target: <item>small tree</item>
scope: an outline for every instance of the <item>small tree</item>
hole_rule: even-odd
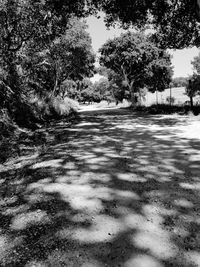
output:
[[[194,74],[193,74],[191,78],[188,81],[188,83],[186,87],[186,92],[187,96],[191,99],[190,100],[191,109],[193,109],[193,99],[196,95],[200,94],[200,75]]]
[[[173,105],[175,102],[175,98],[173,97],[168,96],[166,99],[167,103],[171,105]]]

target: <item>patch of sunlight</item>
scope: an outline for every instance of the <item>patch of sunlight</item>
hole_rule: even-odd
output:
[[[156,232],[156,231],[153,233],[145,231],[141,231],[136,234],[133,238],[133,244],[142,249],[148,250],[156,257],[160,259],[167,259],[175,256],[177,252],[175,245],[170,241],[170,239],[164,231]]]
[[[80,177],[78,175],[74,175],[72,172],[72,174],[68,172],[66,175],[59,176],[59,177],[55,179],[56,183],[66,183],[77,182],[77,184],[79,180],[80,182]]]
[[[185,253],[185,257],[188,263],[189,264],[195,264],[196,267],[200,267],[200,252],[198,251],[192,251]],[[189,266],[191,265],[187,265]]]
[[[81,159],[83,160],[84,158],[84,160],[88,159],[92,159],[94,156],[94,154],[92,153],[86,153],[86,151],[84,155],[81,155]],[[102,153],[102,148],[101,151]]]
[[[7,257],[7,252],[11,250],[13,248],[21,245],[23,241],[23,237],[21,236],[19,236],[15,238],[11,239],[7,237],[2,235],[1,237],[0,235],[0,262],[6,255]],[[4,264],[3,266],[5,266]]]
[[[159,181],[164,183],[169,182],[171,181],[171,177],[165,177],[161,177],[160,176]],[[168,174],[164,174],[162,173],[163,176],[165,175],[169,175],[169,172]]]
[[[30,207],[28,206],[30,205],[24,204],[22,205],[16,206],[7,208],[4,212],[2,212],[3,215],[8,216],[14,216],[15,214],[25,212],[23,213],[27,212]]]
[[[101,181],[101,183],[108,183],[111,179],[110,175],[106,173],[105,174],[103,173],[95,173],[97,174],[91,173],[91,177],[90,175],[91,180],[97,181]],[[84,178],[85,173],[83,176]],[[103,189],[104,191],[104,188]]]
[[[36,184],[31,186],[30,188],[32,189],[40,187],[43,191],[50,193],[54,193],[55,192],[60,194],[63,201],[69,202],[70,205],[75,209],[80,210],[84,209],[85,210],[89,210],[90,212],[95,211],[95,212],[99,211],[103,208],[102,206],[101,199],[105,200],[109,200],[110,199],[110,195],[113,191],[105,187],[101,187],[93,188],[92,186],[85,184],[82,185],[77,183],[73,184],[55,183],[51,183],[53,184],[46,185]]]
[[[75,229],[74,233],[73,234],[73,239],[80,241],[78,242],[87,243],[94,243],[101,242],[110,241],[117,237],[117,236],[121,231],[125,230],[125,228],[123,224],[119,222],[120,221],[109,216],[103,215],[97,215],[99,216],[95,216],[92,226],[86,229],[84,228]]]
[[[93,164],[101,162],[107,162],[109,160],[108,157],[104,157],[103,156],[99,157],[94,157],[84,161],[86,161],[86,163],[91,164]]]
[[[127,129],[134,130],[136,128],[136,124],[134,125],[132,121],[129,125],[128,122],[126,125],[125,121],[123,125],[117,125],[112,129],[116,129],[114,130],[119,129]]]
[[[134,192],[133,192],[126,190],[115,190],[114,193],[115,198],[119,198],[126,199],[128,198],[136,200],[140,200],[140,197]]]
[[[137,214],[130,214],[126,216],[125,215],[124,221],[125,225],[129,228],[133,229],[138,228],[145,223],[146,220],[144,216]]]
[[[106,156],[111,158],[114,159],[119,159],[119,155],[115,152],[117,151],[113,149],[114,150],[108,150],[110,151],[106,153]]]
[[[54,159],[56,160],[51,160],[45,161],[38,163],[35,164],[30,168],[35,169],[48,167],[55,168],[61,167],[60,166],[62,162],[62,159]]]
[[[190,161],[194,161],[195,162],[200,161],[200,153],[197,154],[196,152],[194,155],[190,155],[188,160]]]
[[[155,138],[165,141],[169,141],[173,140],[173,135],[168,135],[170,134],[166,135],[167,134],[159,135],[161,134],[157,135],[154,135],[154,139]]]
[[[188,199],[176,199],[174,202],[175,205],[180,206],[186,208],[192,208],[194,206],[192,202],[187,200]]]
[[[99,212],[104,209],[103,208],[102,202],[98,199],[97,198],[89,199],[84,196],[75,196],[77,197],[72,197],[70,200],[70,204],[73,209],[80,210],[87,210],[89,212]]]
[[[148,159],[143,159],[145,158],[140,157],[139,161],[141,165],[145,165],[150,164],[150,163]]]
[[[93,123],[89,122],[81,122],[83,123],[80,123],[76,126],[80,127],[85,126],[98,126],[101,124],[99,123],[91,122]]]
[[[170,171],[177,174],[182,174],[183,172],[184,171],[180,170],[174,166],[172,165],[165,165],[166,170],[169,171]]]
[[[41,210],[36,210],[36,211],[24,213],[18,215],[14,217],[10,226],[11,229],[16,230],[22,230],[26,228],[27,226],[35,224],[44,224],[49,222],[50,220],[46,212]]]
[[[124,264],[124,267],[164,267],[164,265],[162,264],[157,260],[151,256],[143,254],[142,256],[142,254],[140,255],[134,256]]]
[[[142,249],[146,249],[150,251],[152,255],[160,259],[167,259],[175,256],[177,252],[177,248],[176,247],[171,241],[171,234],[168,232],[162,229],[161,224],[163,222],[163,218],[159,213],[159,207],[156,205],[145,205],[143,208],[143,212],[145,216],[141,217],[140,218],[140,225],[139,223],[136,225],[138,229],[137,233],[133,236],[133,241],[134,245]]]
[[[100,165],[94,164],[96,165],[92,164],[94,165],[89,165],[89,169],[92,170],[94,170],[95,171],[100,169],[102,167]]]
[[[88,133],[88,129],[84,128],[86,129],[82,128],[71,128],[67,130],[70,132],[79,132],[83,133],[84,132]],[[92,132],[100,132],[100,129],[96,128],[92,129],[93,128],[89,129],[90,134]]]
[[[180,183],[180,186],[185,189],[198,190],[200,190],[200,183],[192,183],[194,184],[188,183]]]
[[[67,162],[65,165],[64,163],[62,167],[65,169],[76,169],[76,166],[74,162]]]
[[[131,173],[131,174],[122,173],[118,173],[117,175],[118,179],[125,181],[134,182],[146,182],[147,180],[147,179],[142,177],[138,177],[138,175],[136,174]]]
[[[181,133],[176,134],[181,138],[194,139],[200,140],[200,134],[199,136],[200,128],[200,122],[199,118],[196,118],[196,120],[191,122],[187,125],[181,126],[180,125],[179,130],[181,130]]]
[[[50,178],[43,178],[45,179],[41,179],[38,181],[42,184],[48,184],[52,182],[52,179]]]

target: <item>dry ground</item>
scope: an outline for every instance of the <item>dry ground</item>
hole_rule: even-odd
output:
[[[19,158],[0,167],[0,266],[53,267],[67,266],[98,267],[108,266],[135,267],[165,267],[174,266],[189,267],[200,266],[200,117],[172,116],[156,116],[136,114],[123,110],[89,111],[82,112],[79,119],[70,127],[66,122],[57,123],[44,130],[47,136],[47,144],[33,155]]]

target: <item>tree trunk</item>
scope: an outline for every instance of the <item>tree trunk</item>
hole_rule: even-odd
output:
[[[192,111],[194,106],[193,103],[193,98],[194,97],[190,96],[190,101],[191,109]]]
[[[133,90],[130,90],[131,98],[131,106],[135,108],[136,107],[136,103],[135,94]]]

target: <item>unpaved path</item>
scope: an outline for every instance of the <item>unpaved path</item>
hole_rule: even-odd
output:
[[[111,110],[103,111],[98,110],[80,113],[80,119],[70,127],[64,122],[56,124],[46,130],[47,144],[33,155],[20,158],[8,163],[0,168],[0,191],[1,195],[0,204],[0,266],[24,266],[28,267],[65,266],[99,267],[108,266],[139,267],[200,266],[200,125],[199,118],[193,118],[177,116],[155,116],[134,114],[126,110]]]

